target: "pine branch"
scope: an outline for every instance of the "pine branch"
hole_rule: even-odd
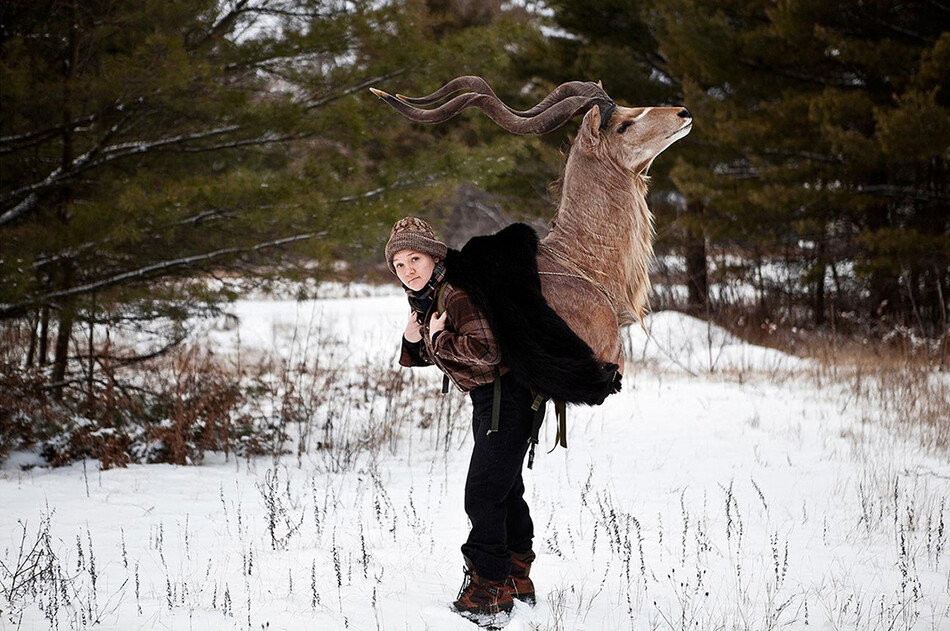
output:
[[[222,36],[228,32],[242,14],[252,12],[246,6],[250,0],[238,0],[232,8],[226,13],[218,17],[212,25],[204,32],[200,38],[188,47],[189,51],[194,51]]]
[[[13,190],[0,198],[0,208],[24,196],[15,206],[0,214],[0,226],[8,224],[36,209],[39,198],[38,193],[49,189],[83,172],[123,158],[165,148],[239,131],[243,126],[235,125],[189,134],[166,137],[155,140],[124,143],[108,146],[102,146],[120,130],[131,117],[131,113],[112,126],[104,137],[94,148],[75,159],[69,168],[58,167],[40,181]],[[308,137],[304,135],[275,136],[267,134],[259,137],[204,147],[184,147],[181,152],[206,152],[247,146],[271,144]],[[406,73],[406,68],[369,79],[357,85],[304,105],[307,111],[321,107],[378,83]]]
[[[950,5],[946,5],[942,3],[935,0],[923,0],[928,4],[936,8],[945,12],[950,13]]]
[[[786,149],[770,147],[764,147],[753,146],[741,148],[743,155],[747,156],[759,154],[801,158],[812,161],[833,164],[846,164],[847,160],[840,156],[833,155],[801,150]],[[716,149],[732,149],[732,145],[728,143],[714,140],[690,140],[691,144],[698,146]]]
[[[843,79],[830,79],[825,77],[813,75],[802,72],[779,68],[765,68],[751,59],[747,59],[739,58],[739,63],[752,69],[767,74],[772,74],[812,84],[830,87],[835,87],[853,89],[864,89],[866,86],[864,81],[857,79],[850,81]]]
[[[68,168],[59,167],[46,176],[42,181],[16,189],[0,199],[0,206],[4,206],[11,201],[23,195],[27,195],[27,197],[10,210],[0,215],[0,226],[7,224],[35,208],[39,198],[36,192],[52,187],[76,173],[81,172],[90,161],[101,151],[103,146],[132,118],[133,112],[129,112],[124,118],[111,126],[94,148],[72,161]]]
[[[95,147],[73,161],[69,168],[58,168],[48,174],[43,180],[19,188],[0,198],[0,207],[24,195],[28,196],[13,208],[0,215],[0,226],[6,225],[26,213],[34,209],[39,198],[36,193],[50,188],[85,171],[128,156],[143,154],[156,149],[196,140],[204,139],[232,132],[241,129],[240,125],[235,125],[192,134],[167,137],[152,141],[143,141],[102,147],[103,142],[116,133],[123,122],[130,117],[126,117],[123,121],[112,126],[102,141]]]
[[[304,108],[308,111],[328,104],[349,95],[365,89],[374,85],[401,75],[405,73],[408,69],[403,68],[384,75],[381,75],[365,81],[357,85],[332,95],[327,96],[307,104]]]
[[[262,15],[296,18],[303,18],[309,20],[326,20],[346,14],[346,10],[323,11],[325,12],[315,11],[304,11],[287,9],[269,8],[263,6],[256,9],[255,13]]]
[[[847,161],[842,157],[801,150],[792,150],[766,147],[764,148],[751,148],[747,149],[747,154],[751,155],[757,152],[766,155],[773,155],[789,157],[796,157],[818,162],[833,164],[845,164]]]
[[[53,263],[63,260],[76,258],[81,254],[93,248],[107,244],[113,241],[113,237],[109,236],[68,248],[56,253],[38,258],[32,265],[34,269],[40,269]],[[230,219],[237,217],[235,213],[226,209],[214,209],[198,213],[198,214],[175,222],[164,224],[152,229],[153,232],[162,230],[172,227],[190,224],[197,225],[202,222],[221,218]]]
[[[66,131],[92,123],[99,117],[99,113],[94,113],[82,119],[76,120],[66,124],[26,133],[0,137],[0,155],[4,155],[36,146],[56,137]],[[5,145],[14,145],[9,147]]]
[[[121,367],[150,360],[158,357],[172,350],[183,342],[188,339],[188,333],[176,336],[169,342],[157,350],[142,355],[124,356],[106,355],[99,353],[95,354],[94,358],[102,368],[106,368],[104,361],[108,360],[111,368]],[[71,359],[87,359],[89,355],[73,356]]]
[[[282,136],[275,136],[271,134],[267,134],[258,137],[214,145],[192,147],[184,146],[173,150],[182,153],[201,153],[248,146],[260,146],[310,138],[316,135],[315,133],[309,133],[307,134],[301,134]]]
[[[911,186],[902,186],[896,185],[882,184],[880,185],[859,185],[855,188],[855,192],[876,195],[906,199],[911,199],[922,202],[930,202],[939,200],[941,196],[937,194],[931,194],[922,189]]]
[[[121,284],[154,279],[171,270],[205,262],[228,255],[250,253],[326,235],[326,231],[316,233],[307,233],[284,238],[247,247],[237,247],[220,249],[212,252],[160,262],[68,289],[50,293],[24,302],[12,304],[0,304],[0,319],[18,316],[37,306],[51,304],[62,299],[85,294]]]
[[[926,44],[930,43],[930,38],[920,33],[900,26],[892,22],[875,18],[868,18],[871,22],[886,30],[893,32]]]
[[[38,200],[38,196],[34,193],[30,193],[28,196],[13,208],[6,212],[0,215],[0,226],[4,225],[13,221],[34,208]]]
[[[377,196],[390,191],[406,188],[417,184],[434,180],[444,175],[444,173],[435,173],[419,179],[405,180],[396,183],[390,186],[381,187],[355,195],[341,197],[333,200],[329,200],[329,203],[344,203],[367,199]]]
[[[360,193],[327,200],[328,204],[346,203],[374,198],[388,192],[399,190],[423,183],[430,182],[444,175],[444,173],[436,173],[420,178],[403,180],[389,186],[380,187]],[[41,269],[62,260],[74,259],[91,249],[113,242],[113,237],[109,236],[65,249],[53,254],[47,255],[37,259],[31,266],[35,269]],[[152,232],[160,231],[173,227],[192,224],[197,225],[201,223],[218,219],[233,219],[238,216],[235,209],[219,208],[201,212],[193,216],[152,228]],[[275,206],[264,206],[256,207],[260,210],[285,210],[301,208],[301,204]]]

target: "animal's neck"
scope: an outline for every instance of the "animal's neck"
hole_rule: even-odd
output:
[[[589,155],[574,149],[568,159],[562,184],[560,204],[550,232],[544,239],[544,243],[569,258],[600,283],[620,303],[616,307],[637,318],[644,314],[649,290],[648,268],[653,255],[653,218],[645,202],[647,180],[639,175],[631,176],[630,172],[618,165],[601,157]]]

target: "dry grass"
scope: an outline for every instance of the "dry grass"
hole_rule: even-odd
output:
[[[734,313],[717,318],[719,324],[745,341],[813,360],[806,375],[819,388],[833,389],[841,394],[843,405],[859,409],[865,422],[877,424],[918,440],[929,454],[950,451],[950,358],[948,354],[949,334],[937,339],[921,338],[903,326],[872,332],[848,328],[846,334],[835,326],[819,331],[806,331],[793,326],[766,321],[757,323],[746,315]]]
[[[386,448],[394,450],[407,424],[416,418],[422,427],[437,426],[433,434],[447,449],[454,411],[420,376],[387,363],[348,360],[344,342],[333,339],[316,319],[307,325],[280,332],[286,339],[279,352],[239,348],[217,353],[210,339],[199,339],[149,359],[122,367],[108,358],[134,355],[134,349],[111,340],[97,340],[96,351],[101,358],[90,381],[83,361],[74,362],[62,400],[56,400],[48,384],[50,367],[23,369],[26,346],[10,327],[0,329],[5,344],[0,351],[0,460],[14,449],[39,451],[49,465],[60,466],[84,459],[98,460],[103,469],[137,463],[201,464],[205,452],[214,451],[246,458],[267,454],[276,461],[283,455],[321,459],[326,470],[343,471],[353,468],[360,455]]]

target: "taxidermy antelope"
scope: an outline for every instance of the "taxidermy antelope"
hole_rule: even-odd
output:
[[[653,255],[653,217],[644,199],[648,186],[647,171],[658,154],[690,132],[692,117],[683,107],[617,107],[599,84],[588,82],[565,82],[530,110],[517,111],[504,104],[481,77],[465,76],[454,79],[429,96],[418,98],[394,96],[371,87],[372,92],[410,120],[439,124],[472,107],[481,110],[504,129],[516,134],[543,134],[555,130],[579,113],[585,116],[569,153],[563,177],[559,206],[548,235],[539,243],[538,264],[544,298],[559,316],[590,346],[600,361],[617,364],[622,375],[624,364],[620,327],[642,319],[646,311],[650,286],[648,267]],[[432,109],[423,109],[461,91],[465,92]]]

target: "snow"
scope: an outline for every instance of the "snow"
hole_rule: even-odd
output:
[[[678,313],[660,312],[628,331],[624,391],[599,407],[570,409],[569,449],[545,453],[553,441],[554,423],[547,424],[533,470],[524,473],[535,523],[538,559],[532,571],[540,600],[534,609],[518,603],[508,630],[705,629],[950,629],[950,560],[946,552],[950,466],[946,456],[926,455],[913,438],[879,426],[843,387],[815,387],[805,360],[743,343],[717,327]],[[389,402],[365,388],[345,390],[310,419],[319,434],[332,416],[334,446],[275,458],[238,459],[210,453],[203,466],[137,465],[100,472],[94,461],[57,469],[39,468],[33,454],[13,453],[0,472],[0,560],[12,571],[48,520],[48,556],[67,578],[55,617],[59,628],[140,629],[475,629],[448,609],[462,580],[459,548],[467,533],[462,494],[470,447],[469,403],[462,393],[438,394],[441,378],[435,368],[409,370],[395,367],[400,336],[409,311],[399,293],[330,291],[318,300],[242,300],[232,305],[238,323],[208,322],[201,333],[219,356],[256,354],[341,367],[358,383],[360,374],[406,375],[407,396]],[[10,604],[0,597],[0,629],[48,629],[40,604],[53,611],[50,593],[41,589]],[[0,596],[13,591],[11,576],[0,567]]]

